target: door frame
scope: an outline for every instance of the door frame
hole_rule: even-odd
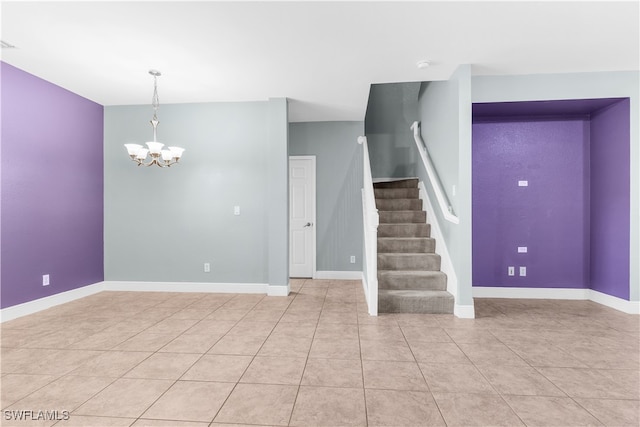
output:
[[[288,170],[290,167],[290,160],[311,160],[312,173],[311,174],[311,185],[313,194],[312,201],[312,221],[313,225],[312,230],[312,238],[313,242],[312,247],[312,279],[316,279],[317,275],[316,261],[317,253],[317,209],[316,200],[317,196],[316,179],[316,155],[289,155]],[[288,203],[288,223],[290,220],[290,203]],[[290,194],[291,186],[290,181],[288,184],[288,194]],[[288,230],[288,240],[290,243],[290,224]],[[289,268],[288,275],[290,276],[291,269],[290,262],[290,257],[289,260]],[[292,253],[292,248],[289,248],[289,252]],[[289,175],[289,170],[287,172]]]

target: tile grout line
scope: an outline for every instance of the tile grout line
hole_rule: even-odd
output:
[[[405,332],[399,324],[398,326],[399,328],[412,356],[425,383],[430,396],[434,403],[443,422],[448,425],[445,417],[440,406],[434,396],[430,385],[423,371],[422,370],[413,350],[406,337]],[[442,330],[446,333],[443,327]]]
[[[94,359],[100,356],[96,356],[84,361],[81,365],[67,372],[56,378],[49,383],[39,389],[32,392],[20,399],[15,402],[10,406],[14,405],[25,399],[38,391],[43,388],[51,384],[56,381],[69,376],[73,376],[75,375],[70,375],[74,370]],[[95,397],[107,388],[113,384],[119,379],[123,376],[115,378],[102,388],[79,404],[74,409],[70,411],[70,414],[82,406]],[[97,333],[101,332],[109,328],[114,324],[98,331]],[[91,351],[91,349],[76,349],[79,351]],[[152,356],[150,354],[147,358],[143,359],[140,363]],[[106,379],[110,377],[99,376]],[[58,424],[58,420],[54,425]],[[117,324],[122,322],[117,322]],[[102,351],[101,349],[97,351]],[[136,334],[132,335],[135,336]]]
[[[318,326],[319,322],[326,300],[328,291],[324,296],[321,310],[317,320],[315,326],[313,334],[311,338],[311,344],[309,348],[303,369],[299,384],[298,384],[295,397],[293,403],[287,426],[291,426],[291,423],[293,419],[293,416],[298,398],[302,384],[302,381],[304,377],[304,373],[306,369],[311,351],[313,347],[313,343]],[[301,289],[302,290],[307,281],[306,279]]]
[[[364,399],[365,421],[365,426],[369,426],[369,418],[367,400],[367,390],[365,384],[364,361],[362,358],[362,349],[360,329],[360,320],[359,313],[355,313],[357,314],[356,319],[356,323],[358,330],[358,343],[360,356],[359,359],[361,370],[362,379],[363,395]],[[356,311],[357,309],[357,303],[356,305]]]
[[[178,380],[177,379],[162,393],[145,409],[137,416],[132,424],[135,424],[141,417],[147,411],[160,399],[176,384]],[[159,350],[164,347],[164,346],[154,351],[144,359],[134,366],[122,374],[121,374],[119,378],[115,379],[109,386],[113,384],[120,379],[125,379],[125,375],[130,372],[138,366],[143,363],[149,359],[154,355],[159,353]],[[160,323],[169,317],[165,317],[165,318],[151,325],[147,328],[139,332],[141,333],[146,330]],[[98,393],[91,397],[91,399],[97,396],[100,392],[105,391],[106,387]],[[163,302],[161,302],[152,307],[156,307]],[[89,401],[89,399],[83,403],[83,404]],[[166,298],[165,301],[166,301],[170,298]],[[161,380],[159,379],[151,379],[154,380]],[[200,299],[204,298],[203,295]],[[133,336],[137,336],[137,334]]]
[[[251,360],[247,365],[243,372],[235,383],[231,390],[218,409],[209,424],[210,425],[214,424],[215,419],[220,413],[223,408],[237,387],[240,383],[240,381],[247,371],[268,339],[271,335],[277,326],[284,315],[286,311],[293,301],[293,300],[287,304],[287,308],[283,312],[274,326],[261,345],[256,351]],[[237,322],[239,323],[246,315]],[[209,352],[215,344],[208,350]],[[253,309],[249,311],[250,313]],[[223,337],[227,335],[225,334]],[[264,299],[260,300],[263,301]]]
[[[144,409],[139,416],[135,417],[134,423],[136,422],[156,403],[173,387],[188,370],[192,368],[195,363],[200,360],[205,353],[203,353],[192,365],[183,372],[178,379],[174,380],[172,384]],[[168,343],[154,351],[148,356],[140,362],[125,372],[118,378],[111,383],[110,385],[114,383],[120,379],[145,379],[145,378],[125,378],[125,375],[130,372],[153,356],[157,354],[172,354],[158,351],[160,350],[186,332],[185,330]],[[154,326],[171,317],[172,316],[168,316],[150,326],[146,329],[140,332],[141,333],[146,330]],[[160,381],[164,379],[156,378],[146,378],[148,380],[155,380]],[[216,308],[212,313],[220,309],[224,304],[221,306]],[[230,301],[236,297],[235,295],[226,302]],[[157,305],[162,304],[164,301],[157,304],[152,307],[157,307]],[[195,323],[192,327],[201,322],[200,321]],[[96,393],[92,398],[96,396],[100,393]],[[205,297],[204,295],[199,298],[202,299]],[[240,320],[239,320],[233,325],[235,326]],[[192,352],[187,354],[193,354]],[[169,299],[168,297],[165,301]],[[190,328],[186,329],[189,330]]]

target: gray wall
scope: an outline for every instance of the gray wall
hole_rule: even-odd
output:
[[[287,100],[283,98],[270,100],[268,115],[268,151],[267,155],[268,173],[267,183],[268,195],[266,202],[266,212],[268,216],[268,250],[267,254],[268,264],[268,281],[269,285],[286,286],[289,282],[289,224],[288,141],[288,115]]]
[[[416,154],[410,125],[418,119],[417,110],[417,99],[420,83],[416,82],[403,83],[376,84],[371,86],[369,96],[365,121],[365,130],[370,153],[370,159],[373,178],[396,178],[412,176],[416,176]]]
[[[130,142],[141,143],[152,138],[152,130],[149,121],[152,114],[151,106],[118,106],[104,107],[105,211],[105,280],[143,281],[286,284],[288,275],[288,236],[287,129],[286,100],[274,99],[267,102],[182,104],[162,105],[159,111],[158,141],[187,148],[180,164],[167,169],[137,167],[128,157],[122,144]],[[204,262],[211,262],[211,273],[203,273]],[[234,205],[240,205],[241,216],[233,216]]]
[[[289,155],[316,155],[316,204],[317,262],[316,267],[318,271],[362,271],[363,234],[361,193],[362,183],[362,146],[357,143],[357,137],[364,134],[364,122],[311,122],[289,124]],[[356,263],[352,264],[348,261],[351,255],[356,255]]]
[[[460,220],[460,224],[453,224],[445,220],[437,206],[435,195],[431,187],[425,170],[420,164],[417,168],[419,178],[424,182],[435,209],[442,232],[457,276],[458,284],[456,304],[463,305],[472,305],[472,264],[471,239],[472,235],[471,210],[471,168],[472,164],[471,145],[471,70],[469,65],[461,65],[447,82],[424,82],[419,93],[418,105],[421,127],[421,135],[427,147],[435,169],[438,173],[444,191],[455,213]],[[456,196],[452,191],[455,184]]]
[[[478,76],[472,78],[472,103],[487,102],[529,101],[544,100],[578,99],[626,97],[630,98],[630,172],[630,211],[630,301],[640,301],[640,265],[637,261],[640,257],[640,73],[636,71],[627,72],[610,72],[513,76]]]
[[[457,198],[453,196],[453,186],[458,184],[458,176],[459,172],[458,165],[459,150],[458,141],[459,118],[458,79],[452,78],[451,80],[445,81],[423,82],[421,86],[418,101],[419,117],[421,134],[439,177],[443,188],[454,210],[457,211]]]

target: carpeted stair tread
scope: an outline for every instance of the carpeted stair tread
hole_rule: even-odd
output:
[[[379,270],[417,270],[440,271],[441,261],[440,255],[433,253],[378,253],[377,259]]]
[[[380,237],[377,239],[378,251],[380,253],[434,253],[436,244],[435,239],[428,237]]]
[[[430,313],[435,314],[446,313],[448,314],[453,312],[454,299],[452,295],[445,291],[417,290],[396,290],[380,289],[378,303],[380,312],[393,313]]]
[[[378,229],[378,237],[430,237],[430,224],[406,223],[408,224],[379,224]]]
[[[378,270],[378,279],[379,289],[404,290],[438,290],[445,291],[447,286],[447,275],[440,271],[401,270]]]
[[[409,210],[418,211],[422,211],[422,200],[415,198],[409,198],[405,199],[376,199],[376,206],[379,211],[405,211]]]
[[[410,199],[419,197],[419,192],[418,188],[385,188],[381,189],[378,188],[374,189],[375,199]]]
[[[413,223],[426,223],[426,212],[422,210],[397,210],[393,211],[379,211],[379,222],[382,224]]]

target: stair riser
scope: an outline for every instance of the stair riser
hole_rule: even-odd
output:
[[[379,211],[379,223],[426,223],[426,211]]]
[[[376,206],[379,211],[407,211],[405,210],[422,211],[422,200],[418,199],[376,199]]]
[[[379,289],[412,290],[446,291],[447,281],[446,275],[442,274],[435,274],[429,277],[417,276],[395,276],[386,274],[384,275],[378,275],[378,281]]]
[[[380,295],[378,306],[379,312],[386,313],[415,313],[438,314],[448,314],[453,313],[454,300],[453,297],[430,297],[426,298],[416,297],[401,297]]]
[[[419,196],[419,190],[416,188],[393,188],[389,189],[374,189],[375,197],[377,199],[417,199]]]
[[[409,239],[394,239],[386,238],[384,239],[378,239],[378,253],[435,253],[435,240],[431,238]]]
[[[418,179],[410,179],[408,180],[394,181],[388,182],[384,182],[374,183],[374,188],[412,188],[418,188]]]
[[[435,271],[439,271],[441,262],[440,256],[436,254],[423,254],[407,255],[385,254],[378,254],[378,270],[412,270]]]
[[[430,224],[380,224],[378,227],[378,237],[430,237]]]

